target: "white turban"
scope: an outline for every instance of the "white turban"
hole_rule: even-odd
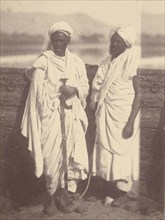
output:
[[[52,25],[49,29],[48,33],[50,38],[51,38],[51,35],[57,31],[64,33],[69,39],[73,34],[73,31],[72,27],[68,24],[64,22],[56,22],[56,23]]]
[[[113,28],[113,31],[118,33],[121,38],[122,36],[122,38],[128,47],[129,47],[133,46],[136,40],[136,33],[134,29],[133,28],[133,27],[126,25],[122,26],[119,27],[119,26]]]

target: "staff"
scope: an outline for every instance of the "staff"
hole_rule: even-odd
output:
[[[62,140],[62,150],[63,160],[64,176],[65,185],[65,189],[68,189],[67,176],[68,176],[67,173],[67,150],[66,137],[65,120],[65,109],[70,109],[72,108],[71,104],[69,107],[66,103],[66,96],[62,94],[60,96],[60,107],[61,111],[60,118],[61,124]],[[66,84],[66,80],[67,82],[68,78],[62,78],[60,79],[62,82],[64,87]]]

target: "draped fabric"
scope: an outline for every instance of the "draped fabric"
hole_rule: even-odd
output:
[[[122,179],[126,180],[139,178],[139,113],[136,118],[134,125],[134,132],[131,138],[125,140],[122,136],[123,129],[130,115],[135,94],[132,79],[136,75],[137,65],[136,47],[129,48],[115,59],[111,62],[110,56],[103,61],[98,70],[92,84],[92,98],[94,102],[98,102],[96,113],[96,123],[97,127],[96,132],[96,138],[94,147],[93,162],[92,170],[94,175],[98,175],[107,180],[117,180]]]
[[[120,35],[118,36],[121,36],[125,43],[126,43],[127,47],[131,47],[135,44],[136,38],[136,33],[133,27],[129,25],[124,24],[122,25],[113,27],[111,31],[111,35],[116,32]]]
[[[47,188],[50,194],[53,194],[56,190],[59,184],[63,184],[63,187],[65,167],[64,166],[64,160],[66,160],[68,169],[79,171],[78,179],[85,179],[88,171],[88,159],[85,135],[88,124],[87,118],[84,109],[86,105],[86,97],[89,89],[85,66],[79,57],[67,50],[65,57],[59,57],[54,54],[53,51],[47,51],[40,55],[38,59],[34,62],[33,67],[34,70],[31,79],[31,84],[26,104],[21,127],[23,135],[28,138],[28,147],[34,157],[35,165],[35,173],[38,178],[44,173],[46,180]],[[79,98],[75,96],[67,100],[67,104],[73,107],[70,109],[64,109],[63,115],[62,112],[59,97],[59,88],[62,84],[61,78],[68,78],[66,85],[77,87]],[[67,149],[67,160],[63,154],[62,137],[65,136]],[[65,128],[65,134],[62,129],[61,122],[62,124],[61,115],[63,120]]]

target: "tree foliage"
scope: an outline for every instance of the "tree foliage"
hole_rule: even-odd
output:
[[[105,40],[104,36],[105,35],[101,34],[94,33],[89,35],[81,34],[80,37],[80,41],[87,43],[99,43],[100,41],[100,43],[104,40]]]
[[[5,33],[1,33],[1,44],[17,44],[15,45],[20,44],[18,45],[23,44],[42,44],[44,41],[44,37],[40,35],[32,35],[25,33],[15,33],[11,34]]]

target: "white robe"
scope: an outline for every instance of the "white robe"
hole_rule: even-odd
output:
[[[23,135],[28,138],[28,148],[31,152],[34,158],[35,164],[35,173],[38,178],[44,173],[48,190],[51,195],[55,192],[59,184],[63,182],[65,169],[63,163],[66,158],[63,158],[62,147],[62,138],[61,117],[60,119],[61,110],[59,96],[59,87],[62,85],[61,78],[68,78],[66,85],[77,87],[79,98],[75,96],[67,100],[67,105],[72,105],[72,109],[65,109],[64,112],[66,145],[67,145],[67,166],[73,168],[77,171],[81,171],[79,173],[78,179],[85,179],[88,171],[88,161],[87,148],[85,139],[85,135],[88,124],[87,118],[84,109],[86,105],[86,95],[87,97],[89,87],[85,66],[79,57],[67,50],[65,57],[59,57],[55,55],[53,51],[47,51],[40,55],[40,56],[33,64],[34,71],[31,80],[31,84],[25,108],[21,127]]]
[[[110,56],[103,61],[98,70],[92,84],[92,98],[94,102],[98,102],[98,106],[96,112],[96,123],[97,127],[96,132],[96,137],[93,156],[93,165],[92,169],[93,175],[98,175],[107,180],[107,181],[123,179],[126,180],[137,180],[139,177],[139,131],[140,133],[139,124],[139,113],[136,118],[134,125],[134,132],[131,138],[125,140],[122,136],[123,129],[130,115],[135,94],[132,81],[133,76],[136,75],[137,63],[136,48],[130,48],[116,58],[111,62]]]

